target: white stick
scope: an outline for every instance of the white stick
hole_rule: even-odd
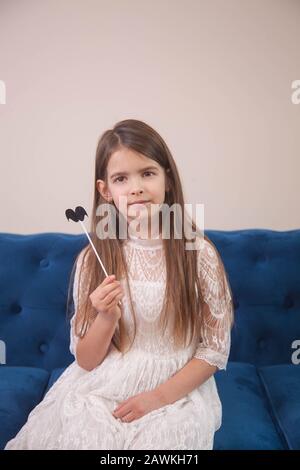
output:
[[[80,223],[92,247],[99,262],[106,276],[108,277],[108,274],[100,258],[92,241],[83,223],[79,220]],[[119,300],[118,304],[121,308],[122,306],[122,300]]]
[[[99,256],[91,239],[83,223],[79,220],[80,223],[88,238],[92,247],[99,262],[106,276],[108,276],[108,274]]]

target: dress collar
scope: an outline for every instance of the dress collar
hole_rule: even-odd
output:
[[[163,241],[161,235],[156,236],[158,237],[148,238],[141,238],[135,235],[131,234],[128,233],[128,237],[127,241],[128,243],[136,246],[154,248],[159,248],[163,246]]]

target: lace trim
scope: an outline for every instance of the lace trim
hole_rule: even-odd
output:
[[[215,351],[209,348],[198,346],[198,347],[193,357],[204,360],[205,361],[211,365],[216,366],[217,366],[219,370],[226,370],[227,365],[228,361],[228,356],[221,353],[217,351]]]

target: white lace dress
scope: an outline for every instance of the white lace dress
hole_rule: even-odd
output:
[[[160,450],[181,449],[197,450],[212,449],[215,431],[221,426],[222,408],[213,376],[189,394],[173,403],[155,410],[129,423],[113,418],[112,413],[118,403],[141,392],[148,391],[166,381],[194,357],[205,360],[221,369],[226,369],[230,346],[230,292],[226,283],[226,295],[220,295],[223,279],[215,249],[204,239],[201,249],[196,251],[203,295],[209,310],[202,333],[202,342],[194,342],[190,347],[178,350],[174,348],[172,338],[169,334],[162,336],[156,325],[162,306],[166,277],[163,243],[160,238],[145,240],[132,237],[124,243],[124,253],[128,265],[130,285],[137,318],[137,330],[134,344],[129,352],[123,355],[111,344],[108,354],[102,363],[92,371],[86,371],[77,364],[75,354],[77,338],[74,334],[74,316],[71,322],[71,338],[70,349],[76,360],[67,367],[42,400],[30,413],[27,421],[15,437],[8,442],[5,449],[93,449],[101,450],[150,449]],[[123,299],[125,324],[129,332],[133,332],[133,324],[125,282],[123,281],[125,293]],[[74,292],[77,292],[80,255],[74,279]],[[75,312],[78,300],[74,294]]]

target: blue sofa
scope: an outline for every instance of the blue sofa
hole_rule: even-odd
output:
[[[232,231],[207,230],[206,234],[216,245],[221,255],[228,274],[234,297],[235,315],[235,324],[232,331],[232,346],[227,370],[217,372],[215,377],[223,407],[223,423],[215,438],[214,449],[300,449],[300,366],[297,353],[293,348],[296,340],[300,340],[300,230],[276,231],[261,229],[247,229]],[[67,289],[73,263],[77,254],[87,243],[85,234],[75,235],[56,233],[25,235],[0,233],[0,363],[0,428],[0,448],[4,448],[7,441],[12,438],[26,421],[29,413],[42,399],[45,393],[63,371],[74,359],[69,350],[69,323],[66,309],[67,301]]]

